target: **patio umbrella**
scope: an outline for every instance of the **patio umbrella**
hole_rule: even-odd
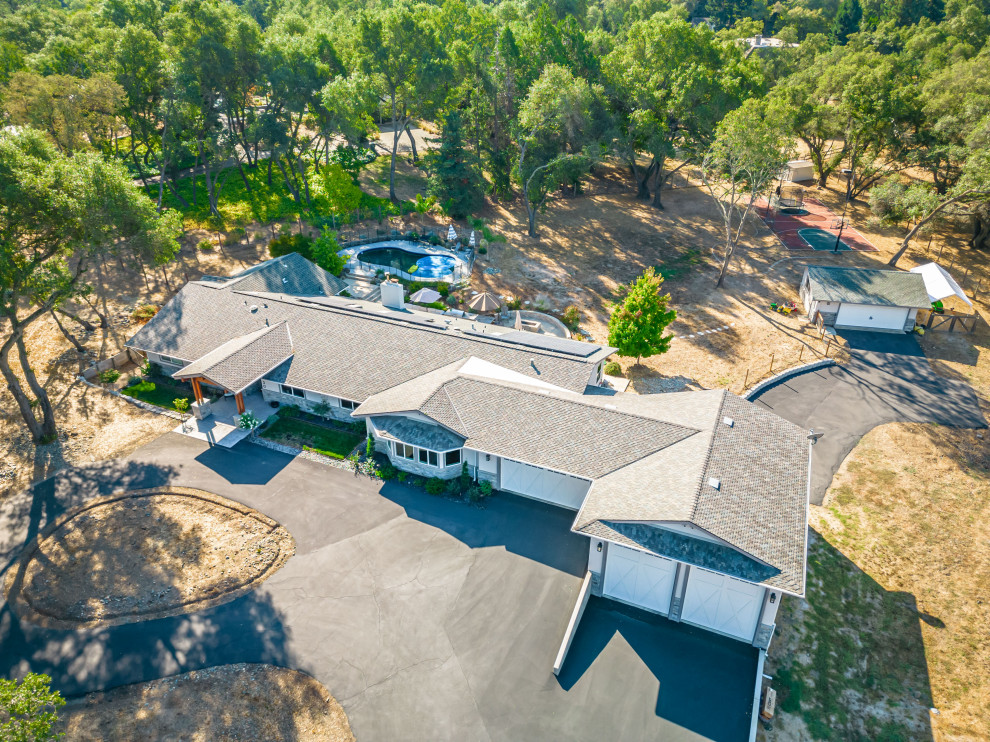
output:
[[[498,311],[500,307],[499,298],[488,292],[483,292],[471,299],[467,306],[472,310],[481,313],[486,313]]]
[[[471,247],[475,247],[476,243],[475,232],[473,229],[470,235],[469,244]]]
[[[447,241],[453,241],[457,239],[457,234],[452,223],[451,222],[447,235]]]
[[[428,304],[434,302],[439,301],[441,297],[440,293],[430,288],[421,288],[421,289],[412,294],[408,299],[412,302]]]
[[[515,313],[514,328],[516,330],[522,330],[522,324],[521,315],[518,309]]]

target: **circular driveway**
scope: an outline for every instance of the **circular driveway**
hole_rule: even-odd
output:
[[[811,503],[820,505],[835,473],[847,455],[865,434],[878,425],[893,422],[935,423],[962,428],[987,427],[975,393],[968,383],[936,375],[913,335],[860,332],[841,332],[852,354],[848,364],[823,368],[787,379],[765,390],[751,401],[797,424],[825,434],[814,446],[812,458]]]

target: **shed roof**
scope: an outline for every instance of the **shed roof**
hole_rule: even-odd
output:
[[[858,304],[924,308],[930,305],[924,281],[920,275],[905,271],[829,266],[808,266],[811,300]]]

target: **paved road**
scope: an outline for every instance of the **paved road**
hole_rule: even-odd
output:
[[[0,676],[18,676],[29,669],[50,674],[56,687],[69,696],[231,662],[266,662],[305,670],[324,683],[343,704],[359,740],[461,740],[746,739],[757,653],[747,645],[595,599],[589,608],[559,681],[550,671],[587,563],[587,540],[568,532],[574,514],[521,498],[498,495],[482,509],[368,479],[243,443],[231,451],[169,433],[125,460],[98,463],[65,472],[0,505],[0,567],[6,572],[26,541],[64,510],[109,491],[176,483],[204,489],[241,501],[282,522],[296,539],[296,555],[257,590],[230,603],[187,615],[98,630],[59,631],[22,623],[0,602]]]
[[[966,383],[936,375],[913,335],[858,332],[843,332],[853,355],[849,363],[799,375],[766,390],[753,401],[801,426],[826,433],[814,447],[812,469],[812,502],[820,505],[835,473],[846,456],[865,434],[878,425],[891,422],[930,422],[966,428],[986,427],[974,390]]]

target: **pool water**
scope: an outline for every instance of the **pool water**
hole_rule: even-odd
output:
[[[394,247],[382,247],[363,250],[357,255],[358,260],[380,266],[386,269],[391,268],[426,278],[438,278],[451,274],[458,261],[457,257],[444,255],[427,255]]]
[[[837,235],[822,229],[812,228],[798,230],[798,234],[813,249],[819,251],[831,251],[835,249]],[[838,251],[848,251],[853,249],[840,240],[838,247]]]
[[[809,214],[810,212],[806,209],[798,207],[786,207],[780,209],[779,212],[781,214],[793,216],[804,216]]]

